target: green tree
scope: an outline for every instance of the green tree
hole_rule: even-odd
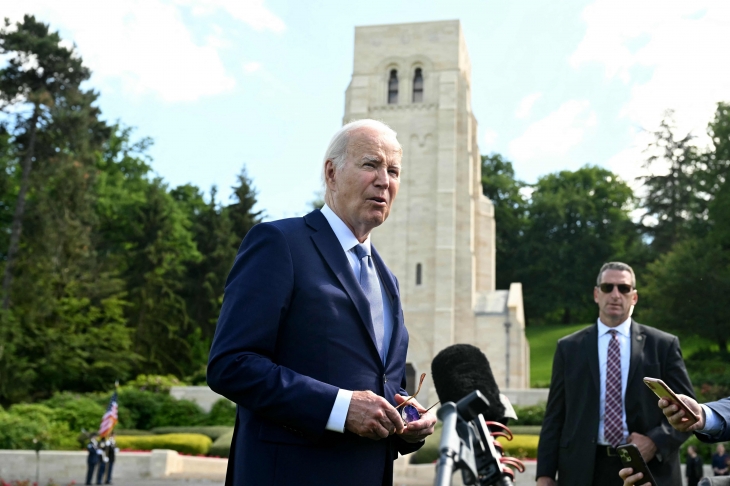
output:
[[[707,208],[712,182],[706,169],[708,159],[692,143],[694,136],[690,133],[681,137],[677,135],[672,112],[668,110],[658,130],[653,133],[655,139],[646,150],[649,155],[644,167],[655,172],[651,175],[642,177],[647,193],[642,204],[645,211],[644,220],[649,220],[650,224],[645,231],[652,239],[651,245],[656,255],[660,255],[670,250],[674,244],[692,234],[698,234],[706,231]]]
[[[527,222],[527,202],[521,191],[528,185],[516,179],[512,163],[495,152],[487,156],[482,155],[482,186],[484,195],[490,199],[494,205],[496,225],[496,278],[497,288],[509,288],[510,283],[518,281],[519,270],[525,266],[520,259],[519,247],[521,247]]]
[[[189,340],[194,347],[195,361],[205,365],[220,310],[225,282],[236,254],[236,249],[240,242],[232,229],[232,225],[228,215],[216,200],[217,192],[215,186],[211,189],[210,200],[206,202],[201,191],[196,186],[186,185],[178,187],[172,191],[172,196],[182,207],[192,224],[191,229],[194,243],[201,256],[201,260],[188,262],[184,286],[182,293],[190,317],[196,324],[199,331],[191,335]]]
[[[245,166],[237,177],[238,184],[232,187],[233,193],[231,197],[234,202],[225,208],[225,210],[232,224],[232,229],[238,240],[236,244],[236,250],[244,237],[253,226],[261,221],[262,217],[262,211],[254,211],[254,207],[257,202],[257,193],[253,186],[252,180],[248,177]]]
[[[527,316],[538,322],[578,323],[593,320],[596,314],[591,292],[600,265],[626,253],[626,249],[639,240],[640,235],[628,216],[635,198],[629,186],[610,171],[597,167],[586,166],[576,171],[563,171],[540,178],[535,185],[528,208],[529,221],[520,250],[520,261],[530,262],[517,273],[517,279],[523,283]]]
[[[90,77],[90,72],[72,50],[62,46],[59,33],[50,33],[47,25],[37,21],[33,16],[25,15],[23,21],[12,26],[7,18],[4,28],[0,30],[0,54],[8,56],[7,64],[0,72],[0,107],[4,110],[10,108],[18,113],[15,126],[16,142],[22,154],[22,170],[3,276],[3,310],[10,306],[13,269],[19,248],[26,202],[33,162],[37,159],[36,147],[39,124],[48,123],[48,110],[58,104],[70,104],[66,98],[82,95],[78,86]],[[27,114],[26,106],[31,110]]]

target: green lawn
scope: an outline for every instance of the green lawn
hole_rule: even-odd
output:
[[[531,387],[548,387],[551,377],[552,363],[557,341],[561,338],[587,326],[589,324],[580,324],[576,325],[549,325],[526,327],[526,334],[530,347],[530,377]],[[685,359],[699,349],[706,348],[717,349],[717,345],[706,339],[693,335],[680,336],[680,343]]]

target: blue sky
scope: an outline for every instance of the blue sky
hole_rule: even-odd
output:
[[[259,206],[270,219],[304,214],[320,187],[321,158],[332,133],[340,126],[344,108],[344,94],[352,74],[354,26],[454,19],[461,19],[472,63],[472,103],[479,125],[480,152],[499,152],[514,162],[518,177],[531,183],[549,172],[595,164],[610,168],[631,183],[640,172],[648,130],[656,127],[665,109],[674,108],[680,131],[694,130],[701,145],[709,142],[701,136],[718,100],[730,100],[730,66],[726,61],[730,4],[725,0],[567,0],[559,2],[529,1],[395,1],[373,0],[366,2],[270,0],[26,0],[22,2],[0,0],[0,11],[14,21],[31,12],[74,44],[94,74],[90,84],[101,92],[100,105],[106,119],[136,127],[136,135],[153,137],[153,169],[171,185],[193,183],[207,191],[214,184],[225,201],[237,174],[245,166],[259,193]]]

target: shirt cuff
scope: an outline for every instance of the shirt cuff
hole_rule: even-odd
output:
[[[716,435],[722,432],[725,426],[725,423],[723,418],[713,410],[702,403],[701,406],[705,413],[705,425],[703,429],[697,431],[711,436]]]
[[[326,425],[326,430],[343,433],[345,429],[345,424],[350,403],[353,395],[353,391],[339,389],[333,407]]]

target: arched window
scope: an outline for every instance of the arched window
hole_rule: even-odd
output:
[[[422,70],[421,68],[416,68],[413,81],[413,94],[412,101],[415,103],[423,101],[423,89],[424,85],[423,81]]]
[[[416,268],[416,285],[421,285],[422,281],[422,267],[421,263],[417,263]]]
[[[388,104],[397,104],[398,100],[398,83],[397,70],[393,69],[390,73],[390,77],[388,83]]]

